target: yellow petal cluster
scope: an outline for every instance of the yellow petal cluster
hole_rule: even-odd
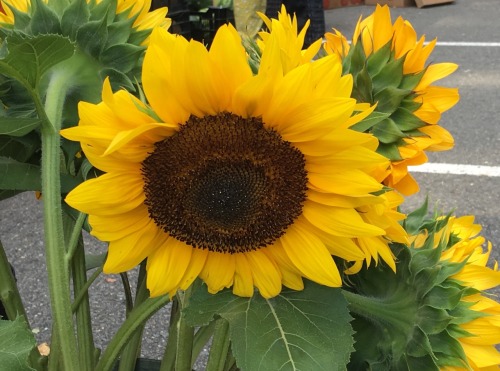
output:
[[[458,339],[463,348],[470,366],[474,370],[497,370],[500,363],[500,353],[495,347],[500,341],[500,303],[481,291],[500,286],[500,274],[496,261],[492,269],[487,266],[492,247],[490,242],[486,251],[482,247],[485,241],[484,237],[478,235],[481,230],[481,226],[474,223],[474,216],[464,216],[457,218],[453,216],[448,219],[447,225],[435,234],[434,239],[435,248],[441,243],[447,244],[448,248],[442,252],[441,260],[456,263],[466,262],[462,269],[450,278],[459,281],[462,285],[476,289],[478,293],[463,297],[462,300],[471,304],[470,309],[482,313],[481,317],[460,325],[469,335],[462,337]],[[416,247],[422,246],[426,238],[425,233],[412,238]],[[467,368],[449,367],[444,370],[465,370]]]
[[[441,87],[432,85],[437,81],[453,73],[458,65],[451,63],[426,64],[436,44],[436,40],[426,43],[424,35],[417,40],[417,34],[410,23],[399,16],[393,24],[389,7],[377,5],[374,13],[364,19],[360,18],[357,23],[352,40],[353,46],[360,42],[367,57],[374,54],[389,43],[395,59],[404,58],[403,69],[403,74],[408,76],[422,73],[421,80],[413,90],[414,100],[420,106],[412,113],[427,125],[418,129],[423,135],[408,137],[404,139],[405,145],[399,147],[401,160],[393,161],[384,181],[385,185],[396,189],[405,195],[411,195],[418,191],[418,185],[414,179],[408,172],[408,166],[420,165],[428,161],[425,151],[441,151],[450,149],[454,146],[454,141],[450,133],[438,124],[442,113],[454,106],[459,100],[458,90],[454,88]],[[346,57],[351,47],[344,36],[337,29],[325,34],[326,43],[324,47],[327,53],[336,55],[342,58]]]

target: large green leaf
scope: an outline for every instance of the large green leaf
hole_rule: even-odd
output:
[[[0,321],[0,364],[2,370],[17,371],[24,371],[33,370],[27,363],[29,354],[32,348],[35,346],[36,342],[32,333],[27,327],[26,322],[20,317],[19,317],[13,321],[8,321],[4,320]]]
[[[43,74],[48,71],[51,67],[73,55],[74,51],[74,46],[68,38],[58,35],[45,35],[29,36],[19,33],[13,33],[5,39],[0,52],[0,72],[16,79],[28,89],[33,89],[37,87]]]
[[[41,120],[37,118],[24,118],[4,117],[0,117],[0,135],[19,136],[23,136],[28,133],[37,128],[41,124]]]
[[[0,189],[5,190],[28,191],[37,191],[41,190],[41,170],[39,166],[27,163],[22,163],[9,158],[0,157]],[[77,178],[75,178],[67,174],[61,174],[61,192],[66,193],[75,188],[80,183]]]
[[[189,307],[183,312],[187,319],[193,326],[209,322],[217,314],[229,321],[230,328],[231,348],[239,368],[245,371],[264,370],[344,370],[353,350],[353,331],[350,323],[351,319],[346,302],[340,290],[318,285],[311,282],[306,282],[304,291],[283,290],[276,298],[265,299],[256,293],[252,298],[237,297],[227,290],[214,295],[207,293],[205,285],[193,293]]]

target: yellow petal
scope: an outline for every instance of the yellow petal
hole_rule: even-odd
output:
[[[238,296],[243,297],[249,297],[253,296],[254,290],[253,273],[247,258],[246,254],[240,253],[242,254],[235,254],[235,272],[233,289],[233,293]]]
[[[216,293],[224,288],[232,286],[235,273],[235,258],[234,254],[221,253],[217,252],[210,252],[208,256],[204,267],[200,273],[200,277],[204,280],[208,287],[208,291],[211,293]]]
[[[178,240],[169,236],[161,246],[157,246],[153,253],[148,256],[147,267],[147,286],[150,292],[151,297],[159,296],[168,293],[177,291],[180,283],[190,265],[193,248]]]
[[[276,265],[266,254],[259,250],[256,250],[245,253],[249,265],[252,272],[254,285],[258,288],[261,295],[265,298],[270,298],[279,294],[281,290],[281,275]]]
[[[289,227],[285,234],[280,239],[283,247],[288,256],[293,263],[302,273],[306,277],[320,284],[332,287],[340,287],[342,283],[338,270],[331,256],[322,241],[317,237],[303,228],[297,223]]]
[[[121,214],[134,209],[143,203],[145,199],[143,188],[143,181],[140,174],[114,173],[107,173],[97,178],[88,180],[78,186],[69,193],[65,200],[69,205],[78,210],[88,214],[105,215],[112,215]]]

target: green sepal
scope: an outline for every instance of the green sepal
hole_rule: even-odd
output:
[[[459,342],[446,330],[445,330],[437,334],[432,335],[428,337],[432,347],[437,357],[437,364],[441,367],[450,366],[467,368],[467,358],[463,349]]]
[[[398,142],[394,142],[396,143],[391,143],[387,144],[383,143],[379,143],[379,145],[376,152],[382,155],[388,159],[392,161],[398,161],[402,160],[401,153],[400,155],[399,149]]]
[[[105,47],[108,35],[106,17],[102,17],[101,19],[87,22],[78,29],[76,36],[76,40],[80,48],[89,54],[95,56],[99,55]]]
[[[233,295],[231,291],[225,290],[215,294],[208,293],[205,284],[193,292],[188,306],[182,313],[189,324],[194,326],[209,323],[217,314],[228,321],[232,353],[240,369],[249,371],[262,370],[263,365],[270,370],[306,370],[312,367],[316,370],[342,370],[348,361],[353,348],[351,320],[345,299],[338,288],[330,288],[306,281],[304,290],[300,291],[285,289],[275,298],[265,299],[257,293],[251,298],[244,298]]]
[[[423,305],[419,310],[417,316],[419,325],[426,335],[431,335],[438,334],[446,329],[451,321],[452,317],[451,317],[446,309],[440,309],[431,307],[427,305]]]
[[[59,18],[57,14],[42,0],[31,0],[31,15],[30,30],[32,35],[47,34],[61,34],[61,28]]]
[[[429,292],[425,298],[424,303],[429,306],[434,308],[441,309],[445,309],[450,310],[456,307],[459,303],[463,296],[463,291],[462,287],[458,286],[451,285],[447,283],[442,283],[441,285],[437,285],[432,288]]]
[[[132,27],[133,21],[128,18],[123,20],[113,22],[113,23],[108,26],[108,44],[113,45],[126,43],[130,41],[129,39],[132,33]],[[130,44],[137,45],[132,43]]]
[[[428,337],[424,330],[423,331],[418,324],[414,329],[412,336],[407,345],[404,357],[408,356],[416,358],[424,358],[427,356],[431,358],[434,362],[436,358],[434,354]]]
[[[414,90],[416,87],[420,82],[425,72],[425,70],[415,74],[405,74],[403,78],[400,83],[399,88],[405,90]]]
[[[406,133],[409,131],[417,129],[422,127],[426,125],[423,121],[413,114],[413,112],[403,107],[399,107],[391,116],[392,120],[397,123],[398,127],[404,132]]]
[[[14,16],[14,23],[12,28],[20,31],[24,31],[28,30],[31,19],[30,15],[17,9],[15,6],[11,5],[7,2],[2,5],[7,5],[11,10]],[[0,27],[0,31],[5,37],[6,33],[4,32],[8,32],[12,29],[6,25],[5,27]]]
[[[401,58],[396,60],[392,60],[385,65],[377,74],[372,76],[373,86],[373,90],[374,96],[385,88],[390,87],[398,88],[400,84],[403,78],[403,65],[405,59]],[[403,89],[399,88],[399,89],[404,91],[408,91],[410,89]]]
[[[407,90],[400,89],[396,87],[388,86],[380,91],[374,95],[374,101],[378,103],[377,108],[378,111],[385,112],[393,113],[401,104],[403,100],[410,92]]]
[[[357,43],[354,47],[351,48],[348,54],[345,59],[346,67],[342,70],[355,76],[363,69],[365,68],[366,60],[366,56],[363,48],[361,43]]]
[[[352,92],[351,97],[355,99],[359,102],[373,103],[372,88],[372,80],[366,68],[364,68],[360,71],[354,77],[354,83]]]
[[[388,113],[384,113],[376,111],[373,111],[370,115],[359,122],[351,126],[350,128],[359,132],[368,132],[372,127],[390,116],[390,114]]]
[[[371,132],[378,140],[382,143],[388,144],[397,142],[402,138],[406,137],[406,134],[402,132],[396,123],[390,118],[386,118],[372,127]]]
[[[409,235],[416,235],[420,232],[421,226],[428,215],[428,197],[426,197],[425,200],[420,207],[409,213],[408,213],[406,218],[403,222],[403,228],[407,231]]]
[[[114,45],[104,51],[101,56],[101,60],[104,64],[110,68],[118,70],[123,72],[127,72],[133,69],[137,64],[137,62],[141,57],[146,47],[137,46],[132,44],[117,44],[119,45]]]
[[[387,64],[392,55],[391,46],[392,48],[392,40],[391,40],[383,46],[368,57],[366,63],[368,71],[371,76],[374,76],[380,72]]]
[[[64,34],[69,36],[71,40],[76,40],[77,36],[78,29],[89,21],[90,17],[90,12],[89,7],[86,0],[73,0],[69,6],[65,9],[61,18],[61,29]]]
[[[105,68],[99,72],[102,79],[109,77],[111,82],[112,88],[115,90],[122,88],[126,88],[128,90],[133,92],[135,89],[134,84],[126,74],[116,69],[110,68]]]

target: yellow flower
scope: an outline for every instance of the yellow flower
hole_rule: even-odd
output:
[[[298,33],[298,23],[295,15],[292,17],[286,13],[285,5],[282,5],[281,10],[278,14],[278,19],[270,19],[265,14],[258,12],[259,15],[263,20],[266,26],[269,31],[262,31],[258,33],[259,37],[256,43],[263,52],[269,39],[271,30],[277,36],[282,47],[280,53],[285,73],[301,64],[310,62],[316,55],[321,47],[322,40],[320,39],[310,45],[307,49],[303,50],[304,41],[307,30],[310,24],[310,20],[307,20],[303,28]]]
[[[418,192],[418,184],[408,172],[408,166],[422,164],[428,161],[424,151],[443,151],[453,147],[454,141],[449,132],[438,124],[442,113],[454,106],[459,101],[458,89],[434,86],[432,84],[455,71],[458,65],[451,63],[440,63],[425,65],[436,44],[436,39],[425,44],[425,35],[417,40],[417,34],[409,22],[400,17],[392,24],[389,6],[377,6],[375,12],[364,19],[360,18],[356,26],[351,47],[343,35],[336,30],[326,34],[325,52],[348,60],[348,70],[344,73],[353,73],[356,81],[360,81],[354,92],[359,102],[378,103],[377,110],[387,114],[379,124],[362,131],[369,131],[379,138],[381,145],[379,152],[391,159],[391,164],[383,184],[398,190],[407,196]],[[351,56],[358,52],[356,59]],[[387,98],[394,98],[393,103]]]
[[[470,303],[469,309],[478,312],[478,317],[459,325],[465,333],[458,338],[467,358],[470,367],[474,370],[490,370],[497,369],[500,362],[500,353],[494,346],[500,343],[500,303],[486,296],[482,291],[496,287],[500,285],[500,271],[498,271],[496,262],[493,269],[486,267],[492,248],[489,242],[487,252],[483,251],[484,238],[478,235],[481,230],[481,226],[474,223],[474,216],[465,216],[457,218],[451,216],[446,226],[434,234],[434,247],[444,243],[447,247],[442,253],[441,260],[452,263],[464,263],[463,269],[449,278],[460,282],[461,286],[469,287],[478,291],[463,297],[462,301]],[[415,247],[422,246],[426,238],[425,233],[413,238]],[[448,367],[443,370],[466,370],[466,367]]]
[[[151,0],[117,0],[116,9],[116,15],[124,14],[129,18],[135,18],[133,26],[137,31],[151,29],[157,26],[163,27],[167,30],[172,20],[165,18],[168,10],[166,7],[159,8],[149,13],[151,6]],[[5,12],[0,12],[0,23],[9,24],[14,24],[15,20],[15,16],[11,8],[13,8],[23,13],[29,13],[31,10],[31,0],[0,0],[0,4],[4,11]],[[44,2],[50,5],[50,0],[44,0]],[[96,0],[97,5],[104,0]],[[86,1],[90,4],[90,0]]]
[[[69,205],[88,214],[93,235],[110,243],[104,270],[109,273],[126,271],[147,258],[148,286],[152,297],[186,288],[199,276],[212,294],[231,285],[236,296],[252,296],[255,286],[266,299],[279,294],[283,285],[298,290],[303,288],[303,277],[331,287],[341,286],[341,278],[332,255],[351,261],[363,260],[369,256],[354,243],[357,238],[381,238],[393,225],[384,215],[369,214],[375,221],[367,220],[358,208],[389,202],[379,195],[382,185],[370,175],[376,168],[387,165],[387,160],[375,152],[377,141],[373,136],[350,130],[350,126],[369,114],[370,110],[352,116],[356,101],[349,96],[349,89],[339,88],[353,80],[341,76],[341,67],[334,56],[303,64],[286,73],[280,54],[283,41],[272,31],[265,48],[257,75],[253,75],[238,33],[231,25],[219,28],[209,51],[200,43],[175,36],[159,28],[154,30],[144,60],[142,81],[149,106],[124,91],[112,92],[109,83],[105,83],[100,104],[80,103],[80,126],[61,131],[64,137],[81,142],[82,148],[90,162],[106,174],[78,185],[65,199]],[[337,71],[326,80],[324,71]],[[382,239],[385,250],[389,239]]]

